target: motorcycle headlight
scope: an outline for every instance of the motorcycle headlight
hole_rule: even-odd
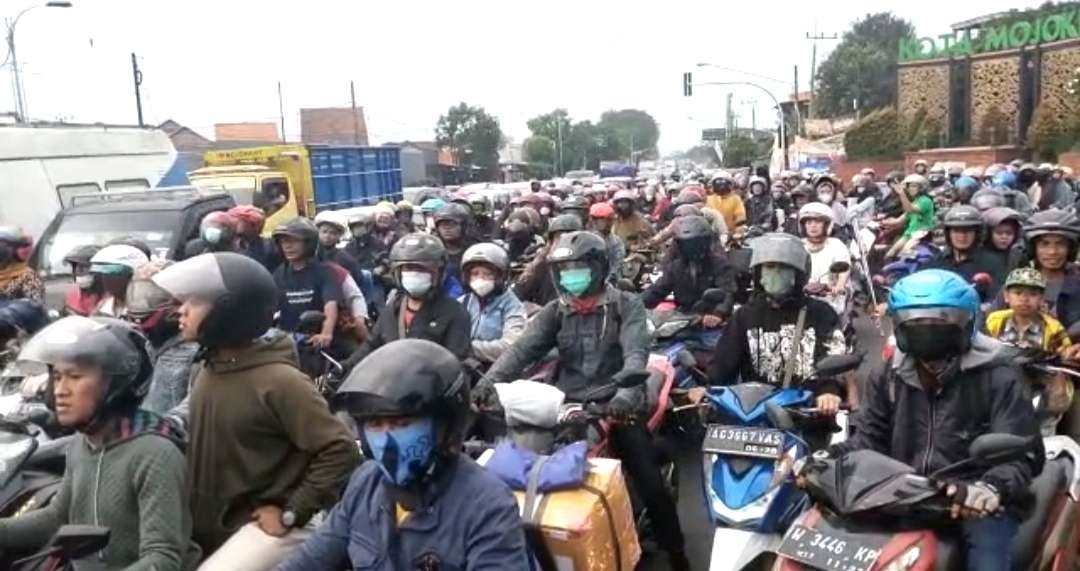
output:
[[[921,555],[921,549],[918,543],[907,549],[883,568],[882,571],[908,571],[914,567],[918,561]]]
[[[796,463],[800,461],[796,459],[797,453],[797,446],[790,446],[777,461],[767,489],[772,490],[778,487],[786,481],[793,473]]]

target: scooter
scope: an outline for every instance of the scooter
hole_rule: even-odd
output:
[[[85,567],[77,564],[79,560],[89,557],[105,548],[108,544],[111,531],[107,528],[89,525],[63,525],[57,531],[47,545],[38,552],[23,558],[12,561],[4,569],[27,571],[40,569],[56,571],[80,569]]]
[[[795,474],[804,477],[806,492],[818,503],[789,528],[780,545],[775,571],[796,571],[806,569],[842,569],[850,571],[964,569],[962,552],[953,540],[933,530],[949,520],[950,501],[943,492],[948,477],[1016,459],[1030,452],[1031,440],[1011,434],[985,434],[975,439],[969,447],[969,458],[938,470],[929,476],[916,475],[914,468],[871,450],[854,451],[840,458],[811,459],[796,467]],[[1012,569],[1065,571],[1072,569],[1080,539],[1077,523],[1080,507],[1080,446],[1066,437],[1050,437],[1044,441],[1047,459],[1042,473],[1031,483],[1036,505],[1014,538],[1011,550]],[[779,425],[792,422],[785,411],[775,407],[769,411]]]
[[[803,388],[779,388],[763,383],[743,383],[731,386],[710,389],[706,396],[710,419],[702,445],[702,478],[705,499],[711,520],[716,527],[710,564],[712,570],[741,569],[770,562],[779,546],[783,531],[808,505],[804,494],[787,478],[795,463],[805,458],[811,451],[802,435],[805,429],[820,433],[836,430],[836,422],[842,426],[832,437],[833,441],[846,439],[846,412],[841,411],[835,420],[818,416],[816,409],[812,408],[813,393]],[[862,359],[859,355],[827,356],[817,364],[814,375],[808,382],[834,378],[858,367]],[[805,422],[803,427],[777,426],[766,413],[769,406],[790,410]]]

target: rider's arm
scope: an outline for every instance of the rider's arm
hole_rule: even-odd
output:
[[[523,335],[506,351],[499,358],[492,366],[485,376],[493,382],[510,382],[527,367],[540,359],[556,346],[559,323],[559,301],[553,301],[540,310],[529,323]]]
[[[471,355],[471,319],[465,307],[450,297],[443,302],[451,311],[449,316],[450,322],[446,329],[442,345],[457,357],[462,360]]]
[[[740,197],[736,203],[734,209],[734,219],[736,228],[746,226],[747,220],[745,205],[744,201]]]
[[[645,309],[638,296],[617,292],[616,295],[624,296],[621,321],[620,340],[624,361],[623,371],[630,371],[644,369],[647,363],[651,340],[646,323],[647,317]]]
[[[500,339],[486,340],[472,340],[472,347],[473,355],[484,362],[494,362],[516,342],[525,331],[527,323],[527,317],[523,304],[514,296],[508,304],[503,317],[502,335]]]
[[[65,472],[57,495],[44,507],[26,512],[16,517],[0,518],[0,549],[36,550],[44,547],[61,525],[68,523],[67,516],[70,507],[72,468],[72,451],[76,445],[69,445]],[[72,443],[81,446],[81,443]]]
[[[829,448],[829,453],[834,456],[841,456],[851,451],[862,449],[870,449],[886,455],[890,453],[890,443],[892,435],[893,413],[895,405],[890,395],[896,388],[889,385],[898,382],[887,370],[889,363],[885,363],[873,373],[867,387],[867,393],[865,401],[858,411],[856,419],[859,429],[846,441],[834,445]]]
[[[1033,478],[1042,471],[1044,456],[1042,440],[1039,436],[1039,428],[1031,402],[1024,388],[1021,371],[1013,367],[998,367],[990,372],[986,389],[991,391],[991,413],[989,433],[1005,433],[1030,438],[1032,442],[1027,453],[1021,458],[1011,462],[997,464],[983,475],[982,480],[994,486],[1001,494],[1004,501],[1017,498],[1025,493]]]
[[[727,323],[715,349],[711,367],[709,371],[709,384],[713,386],[728,385],[733,384],[738,378],[744,362],[750,358],[746,330],[743,322],[747,306],[742,306]]]
[[[379,314],[378,318],[361,346],[341,364],[348,371],[370,353],[387,342],[386,331],[396,331],[398,315],[397,314],[400,303],[405,303],[399,300],[399,304],[388,303]]]
[[[138,503],[139,559],[124,571],[161,571],[182,569],[190,538],[190,527],[181,525],[189,508],[186,492],[186,461],[180,450],[172,443],[160,438],[141,438],[128,445],[144,447],[145,451],[136,457],[132,478],[132,482]]]
[[[645,308],[649,309],[653,309],[669,295],[673,291],[676,277],[673,271],[674,263],[667,263],[659,279],[652,283],[641,295],[641,300]]]
[[[900,200],[904,213],[917,213],[921,211],[915,203],[908,195],[906,189],[902,189],[897,193]]]
[[[266,392],[263,396],[267,406],[279,421],[291,444],[308,457],[308,466],[301,481],[295,484],[284,501],[285,506],[295,511],[299,523],[303,526],[317,511],[330,507],[338,497],[343,486],[360,459],[355,443],[349,436],[343,424],[331,414],[325,401],[305,375],[296,369],[292,378],[282,378],[273,391]]]
[[[311,569],[344,569],[348,560],[348,546],[350,534],[350,523],[353,518],[354,507],[357,503],[357,499],[359,487],[357,483],[364,474],[364,469],[360,468],[354,471],[342,498],[329,512],[324,521],[306,541],[294,551],[292,555],[278,567],[276,571],[305,571]]]

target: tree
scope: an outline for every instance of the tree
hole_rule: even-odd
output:
[[[553,175],[556,161],[556,146],[554,141],[543,135],[533,135],[525,140],[523,144],[523,152],[524,158],[528,163],[531,171],[538,173],[545,173],[539,175],[542,179]]]
[[[851,113],[853,101],[857,101],[859,109],[874,109],[894,104],[897,91],[897,68],[898,46],[901,38],[914,35],[915,30],[909,22],[895,16],[889,11],[869,15],[853,24],[852,29],[844,33],[841,43],[817,69],[814,109],[816,114],[828,117],[834,117]]]
[[[760,157],[760,151],[758,143],[751,137],[744,134],[734,134],[728,139],[724,145],[724,151],[723,162],[725,167],[741,167],[750,166],[754,161]]]
[[[894,106],[877,110],[864,116],[845,133],[844,138],[845,155],[851,159],[880,158],[902,158],[902,151],[905,143],[902,139],[903,135],[900,126],[898,115]]]
[[[680,158],[685,158],[697,164],[706,168],[714,168],[720,165],[720,161],[715,149],[714,145],[703,143],[690,148],[684,153],[680,153]]]
[[[497,119],[488,114],[482,107],[472,107],[463,102],[450,108],[445,115],[440,116],[435,129],[437,143],[450,148],[459,166],[471,169],[477,167],[487,171],[488,176],[494,176],[498,166],[498,150],[502,142],[503,136]]]
[[[636,157],[649,158],[657,156],[656,144],[659,138],[659,128],[653,117],[644,111],[632,109],[606,111],[602,116],[597,126],[603,139],[602,158],[610,160],[631,160],[636,162]]]

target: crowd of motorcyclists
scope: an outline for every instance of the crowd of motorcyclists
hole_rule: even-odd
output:
[[[862,171],[847,184],[828,172],[692,172],[626,183],[533,182],[530,190],[498,209],[483,193],[439,192],[415,204],[385,202],[343,220],[328,213],[283,222],[263,237],[264,213],[249,205],[205,216],[182,261],[159,261],[135,238],[79,247],[65,256],[73,281],[60,318],[45,327],[40,320],[0,325],[23,348],[17,362],[49,378],[42,395],[61,429],[81,435],[68,449],[63,486],[47,507],[0,521],[0,551],[42,547],[62,523],[109,526],[111,543],[95,557],[109,569],[266,569],[403,568],[528,569],[530,557],[516,502],[506,486],[461,453],[475,413],[499,408],[497,388],[552,357],[557,364],[547,379],[572,401],[646,367],[652,343],[647,312],[661,305],[699,317],[696,328],[717,334],[704,377],[713,386],[753,381],[786,386],[809,378],[822,357],[851,352],[855,315],[888,316],[894,334],[889,360],[863,385],[852,376],[814,384],[815,408],[825,417],[851,405],[858,429],[847,442],[819,449],[818,458],[871,448],[927,473],[963,458],[971,440],[983,431],[1032,436],[1032,454],[947,484],[971,570],[1008,568],[1008,546],[1030,501],[1025,489],[1041,468],[1039,428],[1028,385],[1004,347],[1042,350],[1072,364],[1080,354],[1066,332],[1080,320],[1080,221],[1074,213],[1080,188],[1067,167],[1021,163],[956,169],[918,161],[910,173]],[[655,436],[634,420],[648,413],[644,386],[620,386],[606,404],[612,448],[655,524],[656,538],[674,570],[691,568],[675,502],[658,471]],[[44,302],[43,284],[27,264],[33,241],[13,227],[0,227],[0,303]],[[343,374],[329,404],[299,365],[298,351],[321,351]],[[1080,406],[1071,385],[1056,387],[1057,431],[1080,439]],[[906,260],[905,271],[886,280],[889,265]]]

